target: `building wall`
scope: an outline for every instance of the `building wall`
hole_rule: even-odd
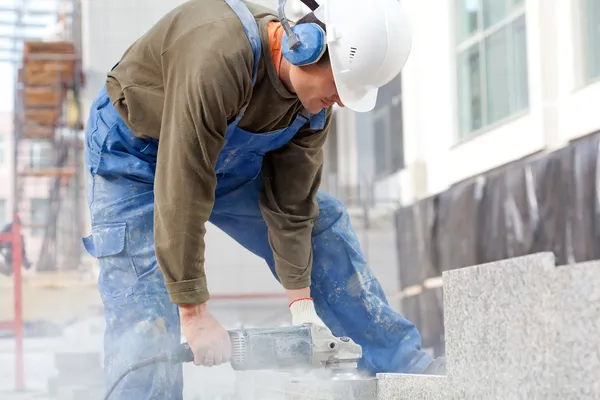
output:
[[[100,1],[88,0],[83,0],[82,8],[84,33],[83,38],[83,56],[86,72],[87,81],[84,102],[84,110],[88,108],[97,92],[102,86],[107,72],[118,60],[124,51],[166,13],[184,2],[184,0],[163,1],[159,0],[104,0]],[[298,0],[289,0],[286,9],[290,11],[290,18],[298,13]],[[254,2],[277,10],[277,0],[258,0]]]
[[[474,38],[460,40],[458,33],[462,26],[456,12],[461,7],[477,8],[478,0],[453,0],[436,3],[436,11],[432,12],[430,3],[413,0],[402,0],[411,15],[414,32],[413,48],[408,62],[402,73],[403,122],[404,142],[389,144],[403,146],[407,167],[376,182],[378,197],[398,197],[404,203],[442,191],[457,182],[540,151],[549,151],[565,145],[568,141],[600,129],[600,114],[594,111],[594,104],[600,104],[600,84],[591,75],[598,72],[600,45],[600,11],[596,2],[588,0],[537,0],[507,1],[506,4],[523,3],[509,10],[490,31],[486,48],[490,62],[486,68],[492,71],[488,77],[481,75],[480,91],[488,90],[492,100],[487,105],[490,122],[499,114],[505,115],[471,133],[461,129],[469,119],[465,117],[469,108],[458,100],[467,90],[461,90],[474,75],[465,73],[461,66],[461,53],[477,42]],[[379,156],[371,152],[358,158]],[[503,4],[499,1],[488,2],[497,7]],[[500,35],[508,35],[510,39],[503,41]],[[517,24],[520,17],[524,17],[524,24]],[[587,32],[594,36],[587,40]],[[503,107],[512,111],[503,113]],[[520,62],[525,57],[526,63]]]
[[[0,185],[0,229],[11,220],[13,204],[13,155],[12,116],[12,112],[0,112],[0,182],[3,182]]]

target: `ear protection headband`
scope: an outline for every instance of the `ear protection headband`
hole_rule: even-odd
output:
[[[316,23],[309,23],[296,25],[291,27],[285,15],[284,7],[285,9],[286,0],[279,0],[278,12],[280,21],[285,32],[282,39],[282,54],[292,65],[301,66],[312,64],[318,61],[326,51],[326,35],[324,30]],[[302,0],[313,12],[320,5],[312,0]]]

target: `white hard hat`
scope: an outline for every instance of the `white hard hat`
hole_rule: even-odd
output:
[[[398,0],[326,0],[320,9],[324,8],[324,21],[327,32],[327,42],[334,78],[340,99],[345,106],[357,112],[366,112],[372,110],[376,104],[378,89],[388,83],[398,75],[407,61],[411,48],[412,36],[407,14]]]

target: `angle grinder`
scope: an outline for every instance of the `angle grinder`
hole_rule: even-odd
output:
[[[362,355],[362,347],[347,337],[332,337],[326,328],[310,324],[275,328],[263,328],[241,329],[228,331],[232,345],[232,353],[231,364],[232,368],[239,371],[260,370],[296,371],[301,370],[320,370],[322,376],[332,379],[355,379],[357,375],[357,364]],[[114,383],[105,396],[104,400],[108,400],[111,394],[119,383],[128,373],[143,367],[161,362],[167,362],[175,364],[193,362],[194,355],[188,343],[182,343],[171,351],[163,353],[133,365],[124,372]]]

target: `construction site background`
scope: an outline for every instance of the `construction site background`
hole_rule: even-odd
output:
[[[435,13],[428,2],[402,0],[413,20],[414,40],[410,60],[400,76],[381,89],[376,109],[363,115],[335,106],[334,121],[325,149],[323,188],[346,203],[369,264],[383,285],[392,306],[417,324],[423,333],[424,346],[436,354],[444,354],[441,272],[446,270],[538,251],[554,251],[563,264],[600,258],[595,243],[580,238],[598,238],[597,221],[598,143],[595,133],[600,131],[600,114],[593,110],[600,101],[600,4],[595,0],[453,0],[436,3]],[[0,229],[19,216],[22,227],[25,259],[23,274],[23,314],[26,338],[53,334],[58,344],[68,334],[90,336],[89,349],[101,351],[102,308],[96,289],[97,263],[86,254],[80,239],[89,233],[83,161],[83,132],[89,106],[103,84],[107,73],[126,48],[181,0],[1,0],[0,5],[0,83],[4,94],[0,107]],[[279,325],[290,322],[282,289],[262,261],[209,224],[207,235],[207,270],[213,310],[226,327]],[[14,335],[9,322],[0,328],[0,379],[0,391],[14,388]],[[0,321],[13,321],[15,287],[10,262],[0,254]],[[27,387],[47,388],[49,375],[31,366],[38,356],[30,355],[25,361]],[[289,19],[297,19],[309,10],[297,0],[288,0]],[[276,9],[276,0],[259,0],[261,4]],[[30,354],[51,353],[31,345]]]

